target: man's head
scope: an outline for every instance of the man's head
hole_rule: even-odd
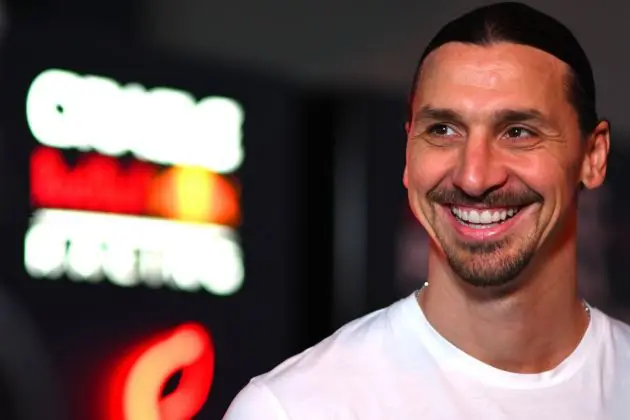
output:
[[[548,254],[573,239],[577,196],[580,187],[596,188],[604,181],[609,143],[609,123],[598,121],[595,106],[595,90],[592,71],[587,57],[569,30],[551,17],[519,3],[500,3],[475,10],[446,25],[429,44],[418,65],[411,92],[409,109],[407,159],[404,181],[408,189],[411,207],[455,273],[466,282],[478,286],[503,285],[516,278],[529,264],[543,247]]]

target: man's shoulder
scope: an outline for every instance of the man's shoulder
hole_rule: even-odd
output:
[[[283,419],[292,418],[297,413],[301,417],[315,407],[325,411],[325,407],[334,407],[336,402],[341,404],[345,397],[370,386],[370,378],[378,378],[386,370],[396,344],[395,325],[403,314],[404,299],[385,308],[373,312],[347,323],[331,335],[308,349],[286,360],[272,370],[251,380],[232,404],[226,419],[240,419],[248,416],[234,414],[257,408],[257,414],[262,408],[270,415],[264,419]]]
[[[320,389],[341,378],[348,378],[369,375],[371,371],[377,371],[382,364],[391,356],[391,346],[395,346],[395,325],[401,313],[405,300],[401,300],[385,308],[373,312],[347,323],[331,335],[308,349],[286,360],[272,370],[254,379],[257,383],[264,384],[276,392],[282,393],[283,389],[288,388],[294,390],[299,387]]]
[[[332,334],[315,345],[300,353],[286,360],[269,372],[256,379],[265,382],[275,382],[294,377],[300,377],[305,374],[312,375],[331,373],[338,375],[341,371],[349,370],[362,365],[361,360],[374,357],[381,349],[386,336],[391,333],[390,314],[393,306],[373,312],[347,323]]]
[[[616,345],[621,346],[625,349],[630,350],[630,325],[619,318],[604,313],[600,311],[600,312],[606,320],[607,325],[604,331],[604,333],[608,338],[616,343]]]
[[[325,412],[327,407],[333,407],[336,401],[341,402],[345,395],[367,385],[369,381],[365,381],[367,375],[372,376],[381,369],[388,356],[387,346],[395,346],[392,339],[394,334],[392,325],[402,309],[403,300],[354,320],[341,327],[333,334],[306,350],[286,360],[272,370],[251,380],[232,403],[224,420],[238,420],[252,418],[252,413],[256,413],[256,418],[274,420],[281,420],[298,417],[302,418],[315,407]]]
[[[630,369],[630,325],[624,321],[628,318],[622,314],[624,313],[615,312],[611,315],[597,309],[593,309],[594,313],[599,321],[596,325],[598,325],[598,335],[607,354],[615,359],[615,363],[620,363]],[[623,316],[619,317],[620,313]]]

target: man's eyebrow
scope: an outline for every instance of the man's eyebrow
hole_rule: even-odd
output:
[[[524,122],[531,122],[546,126],[550,126],[550,123],[545,115],[536,109],[506,109],[495,112],[493,116],[494,123],[506,124]]]
[[[454,110],[446,108],[434,108],[430,106],[425,106],[420,109],[414,114],[414,121],[448,121],[458,123],[463,123],[463,119],[464,120],[460,114]]]
[[[493,112],[492,119],[495,124],[503,124],[531,122],[546,126],[550,126],[548,119],[542,112],[532,108],[527,108],[523,109],[504,109]],[[464,124],[464,117],[455,110],[447,108],[436,108],[429,106],[424,106],[414,114],[414,121],[436,121],[451,122],[460,124]]]

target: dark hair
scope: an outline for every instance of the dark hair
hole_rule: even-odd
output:
[[[450,22],[442,28],[427,46],[415,70],[409,98],[408,121],[412,121],[412,106],[422,65],[425,59],[432,51],[449,42],[457,42],[485,46],[500,42],[507,42],[534,47],[550,54],[569,65],[570,70],[567,79],[568,100],[575,107],[582,135],[589,135],[599,122],[596,110],[596,96],[593,72],[588,58],[577,40],[568,28],[555,19],[527,5],[516,2],[502,2],[478,8]]]

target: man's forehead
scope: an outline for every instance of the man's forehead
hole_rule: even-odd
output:
[[[557,58],[541,50],[526,46],[508,43],[500,43],[484,46],[456,43],[448,43],[437,49],[428,56],[421,71],[414,103],[416,109],[429,103],[441,107],[457,108],[462,107],[479,110],[483,109],[525,107],[542,109],[553,108],[560,101],[566,103],[566,78],[568,66]]]
[[[494,88],[501,82],[517,81],[521,79],[537,79],[541,82],[548,81],[554,82],[563,81],[569,67],[563,62],[549,53],[529,46],[505,42],[494,43],[487,45],[479,45],[450,42],[438,48],[428,55],[421,68],[419,83],[438,80],[465,84],[478,85],[479,87]]]

